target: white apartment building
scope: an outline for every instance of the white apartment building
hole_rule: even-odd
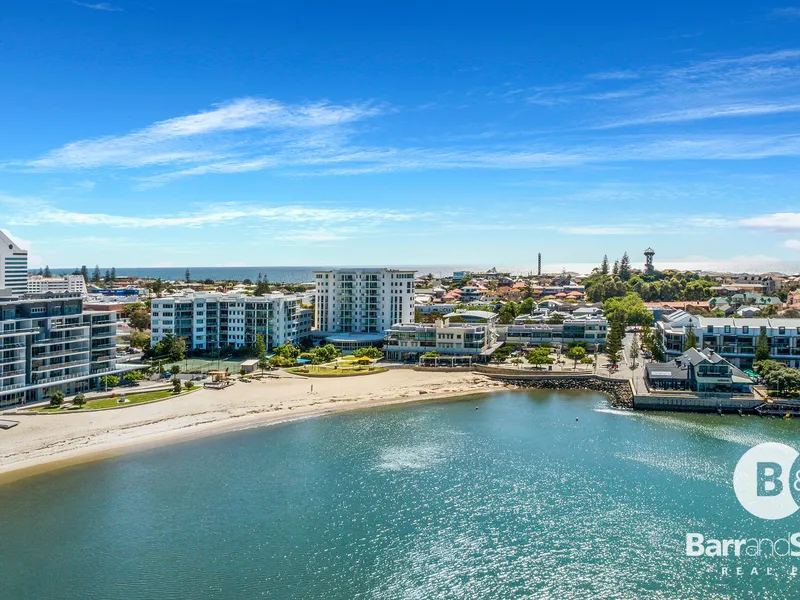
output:
[[[137,367],[116,364],[116,313],[83,311],[82,298],[76,294],[52,296],[16,296],[9,294],[0,294],[0,407],[43,400],[57,390],[69,395],[99,387],[103,375],[120,375]]]
[[[488,361],[491,355],[501,344],[497,342],[496,333],[491,323],[452,323],[447,318],[429,324],[421,323],[397,324],[386,330],[383,349],[388,359],[399,360],[417,359],[428,351],[448,356],[470,357],[474,361]]]
[[[32,294],[38,294],[50,292],[57,293],[77,293],[83,295],[87,295],[87,289],[85,281],[82,275],[71,275],[60,277],[46,277],[39,275],[29,275],[27,281],[27,293]]]
[[[591,349],[605,345],[608,327],[608,321],[602,317],[582,316],[580,317],[567,317],[563,324],[550,324],[543,322],[526,323],[522,322],[498,327],[499,339],[511,344],[532,345],[547,343],[567,344],[577,342],[586,343]]]
[[[9,237],[0,230],[0,289],[9,289],[15,294],[25,294],[27,290],[28,264],[28,253]]]
[[[274,293],[258,296],[249,296],[237,293],[219,293],[187,292],[151,300],[151,342],[153,346],[167,335],[171,334],[185,339],[189,350],[218,349],[225,346],[241,347],[254,345],[257,333],[264,337],[268,350],[290,341],[293,345],[311,334],[313,313],[311,309],[302,307],[303,296]]]
[[[417,271],[380,268],[356,268],[321,271],[316,272],[315,308],[316,314],[316,327],[323,334],[370,334],[380,340],[384,332],[394,324],[414,322],[414,276]]]
[[[768,318],[710,318],[692,315],[684,311],[676,311],[655,324],[658,331],[663,337],[666,354],[673,357],[683,354],[688,330],[692,329],[698,340],[698,349],[703,350],[710,349],[717,353],[735,366],[743,369],[752,367],[758,338],[763,330],[766,334],[770,348],[770,358],[784,363],[791,367],[800,367],[800,319]]]

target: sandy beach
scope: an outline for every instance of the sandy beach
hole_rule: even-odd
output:
[[[407,368],[368,376],[329,378],[308,378],[283,374],[280,379],[266,379],[248,384],[239,383],[224,390],[201,390],[172,399],[113,410],[66,414],[26,415],[22,414],[3,417],[20,421],[19,425],[9,430],[0,430],[0,483],[77,463],[90,461],[137,449],[230,430],[281,423],[291,420],[391,404],[450,397],[501,389],[505,385],[481,375],[470,373],[418,372]]]

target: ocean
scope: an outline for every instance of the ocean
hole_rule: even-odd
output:
[[[305,283],[314,281],[314,271],[324,269],[338,267],[308,266],[289,267],[283,266],[228,266],[226,267],[190,267],[191,279],[198,280],[206,279],[240,281],[247,279],[255,281],[260,274],[265,275],[272,283]],[[699,260],[690,262],[670,261],[656,262],[656,267],[661,269],[672,268],[684,270],[693,270],[702,269],[712,271],[750,272],[756,273],[769,272],[792,274],[800,273],[800,262],[738,262],[730,263],[721,261]],[[396,268],[413,269],[420,275],[431,273],[435,276],[450,276],[455,271],[468,271],[481,272],[493,267],[500,271],[524,276],[538,273],[535,261],[530,264],[502,265],[392,265]],[[124,267],[116,269],[117,275],[136,276],[166,280],[184,280],[186,267]],[[590,263],[545,263],[543,265],[543,273],[559,273],[563,270],[587,275],[598,264]],[[71,273],[75,268],[52,268],[53,273]],[[111,267],[100,267],[102,274]],[[93,267],[89,267],[91,275]]]
[[[798,598],[800,582],[789,574],[800,558],[694,558],[685,554],[685,534],[698,531],[709,537],[783,537],[799,528],[796,516],[779,522],[758,520],[741,508],[730,483],[736,462],[751,445],[767,441],[797,443],[798,423],[758,417],[640,413],[612,409],[604,396],[588,392],[511,391],[450,401],[356,412],[203,438],[64,469],[1,486],[0,597],[11,600],[135,598],[139,600],[368,599],[661,599]]]

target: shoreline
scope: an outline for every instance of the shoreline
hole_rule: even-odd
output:
[[[311,384],[306,378],[288,377],[249,386],[235,385],[225,390],[202,390],[163,402],[146,403],[119,410],[67,415],[8,415],[21,423],[17,427],[0,432],[0,485],[77,465],[103,460],[129,453],[240,430],[286,424],[305,419],[389,406],[437,401],[510,389],[514,387],[475,373],[418,373],[402,369],[365,378],[313,379],[314,392],[305,391]]]

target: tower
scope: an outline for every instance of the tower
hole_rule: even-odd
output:
[[[28,261],[28,252],[22,248],[12,239],[0,230],[0,288],[10,288],[14,294],[23,294],[27,292]]]
[[[538,253],[538,270],[537,275],[540,276],[541,276],[542,272],[542,257],[541,253]]]
[[[646,258],[645,265],[645,273],[651,276],[654,272],[653,258],[655,254],[654,250],[649,247],[643,252]]]

